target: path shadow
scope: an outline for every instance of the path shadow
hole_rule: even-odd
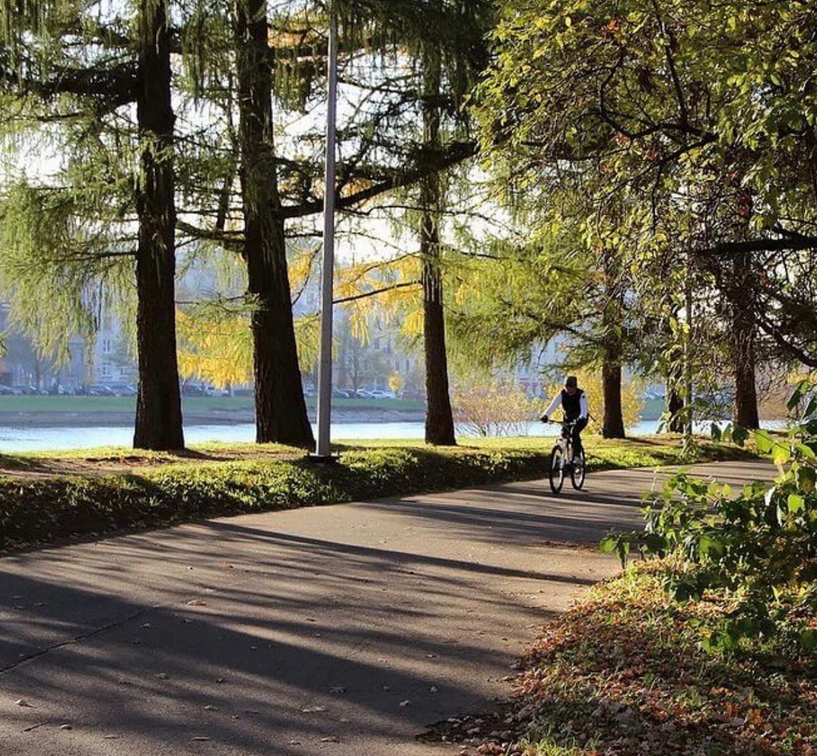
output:
[[[516,652],[496,641],[504,627],[519,628],[543,622],[549,614],[520,600],[508,587],[530,590],[552,582],[582,585],[590,581],[545,572],[406,553],[393,549],[356,546],[252,528],[233,520],[208,522],[175,531],[129,537],[84,548],[78,557],[70,548],[17,556],[0,563],[0,702],[25,695],[33,704],[31,709],[1,704],[0,741],[31,755],[55,749],[63,722],[72,723],[75,739],[116,736],[128,742],[128,752],[187,752],[192,737],[208,737],[213,744],[247,753],[288,754],[304,753],[290,739],[319,744],[322,738],[409,739],[431,721],[482,704],[484,697],[474,680],[505,675]],[[53,580],[34,573],[38,557],[46,558]],[[71,568],[71,581],[57,577]],[[148,591],[152,601],[141,599],[140,590]],[[440,633],[440,623],[455,626]]]

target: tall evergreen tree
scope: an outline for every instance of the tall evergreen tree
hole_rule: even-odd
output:
[[[271,52],[268,41],[268,22],[266,0],[235,0],[235,52],[240,124],[239,128],[240,172],[244,227],[242,255],[247,266],[248,291],[253,303],[252,323],[257,441],[310,446],[314,441],[306,410],[299,367],[293,320],[286,252],[284,221],[277,181],[277,171],[273,141]]]
[[[139,39],[136,102],[141,171],[136,190],[136,203],[139,225],[136,259],[136,276],[138,303],[136,328],[138,349],[139,377],[134,444],[137,448],[164,450],[184,448],[176,343],[175,296],[175,228],[176,220],[174,158],[174,120],[171,79],[171,45],[168,0],[139,0],[138,13]]]
[[[252,5],[252,14],[238,4],[233,11],[236,44],[231,56],[235,61],[239,91],[237,102],[239,128],[232,138],[241,157],[240,184],[243,232],[240,239],[222,223],[185,231],[241,251],[246,264],[254,334],[257,432],[258,440],[309,444],[312,438],[303,401],[297,362],[285,355],[295,355],[286,260],[286,240],[315,234],[314,219],[322,211],[321,150],[304,150],[301,145],[322,142],[322,128],[309,128],[299,134],[283,131],[275,144],[272,135],[274,123],[292,119],[295,112],[306,114],[303,121],[321,123],[324,88],[326,15],[323,6],[276,7],[276,13],[265,18],[272,31],[266,41],[260,33],[268,6],[261,2]],[[443,111],[455,113],[477,69],[477,50],[485,60],[483,27],[450,22],[473,17],[473,4],[449,3],[439,8],[428,0],[337,2],[335,6],[341,18],[341,69],[353,116],[339,124],[342,158],[338,165],[337,206],[343,216],[393,191],[419,184],[426,192],[436,174],[474,154],[475,145],[462,130],[432,145],[426,144],[413,123],[418,115],[433,113],[438,134]],[[441,92],[425,98],[422,88],[422,56],[434,48],[439,67],[449,57]],[[207,96],[221,98],[229,74],[225,71]],[[224,194],[199,200],[210,208],[223,203]],[[429,39],[428,13],[434,6],[438,21]],[[439,251],[439,243],[423,243],[429,257]],[[453,441],[453,424],[445,388],[446,411]],[[430,236],[437,234],[437,221],[424,226]],[[217,185],[230,186],[229,171]],[[229,99],[222,107],[233,109]],[[438,322],[444,327],[440,308]]]
[[[176,449],[184,447],[176,354],[174,287],[175,283],[173,131],[174,119],[171,101],[171,82],[169,12],[166,0],[139,0],[135,7],[119,9],[134,16],[104,15],[71,3],[7,2],[0,7],[0,20],[4,36],[0,78],[6,96],[20,101],[21,120],[28,119],[28,140],[38,140],[41,128],[62,133],[61,147],[71,149],[71,155],[61,155],[65,169],[55,175],[56,186],[45,186],[41,176],[8,195],[3,218],[8,243],[5,273],[20,310],[28,313],[28,324],[40,331],[47,317],[34,317],[24,300],[33,296],[40,281],[19,274],[20,258],[28,256],[30,269],[42,267],[72,283],[74,292],[57,298],[56,303],[87,312],[74,320],[87,326],[94,314],[87,311],[96,274],[109,271],[111,261],[134,257],[138,304],[135,324],[140,376],[134,445],[154,449]],[[38,335],[45,341],[67,341],[68,333],[55,336],[55,323],[64,312],[51,306],[51,333]],[[135,134],[124,136],[121,126],[135,104],[137,127]],[[49,228],[53,219],[69,233],[58,239]],[[108,164],[99,164],[114,141],[123,154],[107,154]],[[138,155],[138,171],[123,165],[133,154]],[[38,249],[37,236],[45,235],[51,246]],[[95,221],[101,225],[113,219],[112,228],[88,229]],[[132,240],[131,223],[137,226],[136,239]],[[135,252],[126,247],[135,240]],[[100,191],[107,184],[108,196]],[[20,129],[18,122],[7,127]]]

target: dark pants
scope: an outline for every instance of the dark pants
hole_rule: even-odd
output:
[[[588,420],[586,418],[577,420],[572,430],[572,437],[573,453],[574,457],[580,456],[583,451],[583,446],[580,434],[588,424]]]

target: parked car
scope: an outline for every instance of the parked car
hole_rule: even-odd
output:
[[[333,398],[346,399],[351,398],[355,395],[351,390],[335,388],[332,392]]]
[[[104,384],[117,396],[136,396],[137,392],[136,387],[128,383],[121,382],[119,383],[110,383]]]
[[[206,396],[204,389],[200,386],[195,384],[183,384],[181,387],[181,392],[182,396],[191,397],[201,397]]]
[[[16,395],[16,393],[11,386],[7,386],[3,384],[0,384],[0,395]]]
[[[16,385],[11,387],[12,391],[17,395],[41,395],[43,392],[34,385]]]
[[[371,398],[380,399],[393,399],[397,396],[392,392],[383,390],[375,389],[370,391]]]
[[[358,389],[355,393],[355,398],[362,398],[369,399],[373,398],[371,392],[365,389]]]
[[[88,396],[117,396],[114,392],[108,385],[104,384],[93,384],[88,387],[87,392]]]
[[[209,397],[226,397],[230,395],[229,390],[225,389],[217,388],[210,384],[206,384],[201,388],[203,388],[204,394]]]
[[[425,401],[426,397],[424,392],[413,389],[403,391],[400,395],[400,398],[405,400],[420,401]]]

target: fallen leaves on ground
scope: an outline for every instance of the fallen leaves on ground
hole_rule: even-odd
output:
[[[514,709],[517,729],[524,724],[557,742],[582,746],[592,742],[593,749],[607,756],[714,753],[720,756],[814,756],[817,752],[817,663],[814,658],[785,656],[780,647],[746,648],[732,657],[710,655],[701,648],[700,631],[730,608],[714,600],[668,605],[656,565],[635,570],[597,588],[591,598],[546,627],[540,639],[524,661],[524,668],[517,679]],[[536,754],[534,734],[528,754]]]
[[[545,627],[540,638],[521,663],[513,698],[486,715],[454,717],[440,724],[425,739],[461,743],[465,753],[579,756],[700,756],[817,756],[817,658],[787,655],[784,643],[770,642],[760,648],[747,646],[733,656],[715,656],[701,649],[701,631],[730,608],[717,600],[668,604],[660,579],[660,564],[629,571],[620,578],[597,586],[588,599]]]

